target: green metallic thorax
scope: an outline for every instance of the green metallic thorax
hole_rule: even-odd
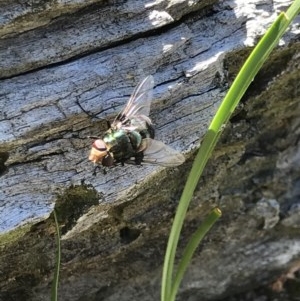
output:
[[[142,139],[147,138],[154,138],[154,131],[153,126],[147,123],[145,129],[138,131],[132,130],[128,131],[121,129],[115,129],[111,128],[104,134],[103,140],[107,146],[108,150],[113,156],[115,162],[125,162],[133,157],[137,158],[138,157],[142,158],[142,153],[138,151],[142,143]]]
[[[110,152],[113,156],[116,161],[122,161],[127,160],[136,155],[139,146],[140,146],[142,139],[141,135],[137,132],[133,131],[127,133],[127,132],[123,130],[119,130],[115,131],[111,129],[105,134],[103,139],[107,146]]]

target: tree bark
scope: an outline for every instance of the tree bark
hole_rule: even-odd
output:
[[[0,300],[49,300],[55,262],[55,230],[51,213],[55,204],[58,211],[62,234],[62,263],[59,296],[61,300],[159,300],[161,269],[168,235],[178,200],[202,137],[227,90],[253,45],[283,8],[279,1],[221,1],[126,1],[33,1],[29,3],[1,0],[0,9],[0,205],[1,254],[0,259]],[[214,300],[271,283],[291,267],[299,266],[296,260],[300,256],[299,163],[300,112],[299,101],[299,33],[293,25],[253,83],[226,128],[195,193],[181,240],[179,252],[210,209],[218,205],[224,214],[198,251],[181,287],[179,300]],[[181,166],[167,169],[156,166],[121,166],[110,169],[107,174],[93,175],[93,165],[87,159],[91,144],[90,136],[103,136],[106,129],[105,119],[112,120],[125,104],[137,83],[150,73],[154,76],[155,84],[150,116],[154,124],[157,139],[184,153],[187,161]],[[100,117],[92,119],[79,107],[78,102],[87,111]]]

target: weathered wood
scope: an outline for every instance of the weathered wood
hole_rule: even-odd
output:
[[[156,1],[147,3],[139,0],[133,1],[79,1],[73,4],[69,3],[58,4],[54,3],[48,5],[44,3],[21,6],[17,9],[14,4],[7,5],[4,9],[4,17],[8,12],[16,10],[17,16],[12,20],[7,15],[7,21],[2,22],[4,28],[0,32],[0,59],[1,77],[6,77],[44,66],[64,61],[93,51],[97,52],[105,48],[111,48],[117,43],[124,42],[128,39],[135,39],[150,31],[175,22],[185,15],[208,5],[216,1],[195,1],[187,5],[182,1]]]
[[[116,115],[125,103],[138,81],[147,74],[155,74],[156,85],[152,113],[159,105],[160,113],[154,114],[153,121],[156,126],[157,137],[168,143],[177,140],[173,147],[181,145],[181,150],[199,139],[199,124],[193,121],[205,117],[209,120],[215,111],[214,102],[221,99],[222,95],[218,89],[204,95],[220,66],[218,61],[210,67],[210,75],[198,73],[191,84],[187,81],[184,72],[195,72],[192,67],[196,62],[189,58],[190,53],[196,56],[197,47],[201,45],[202,37],[196,36],[195,41],[190,41],[193,33],[187,25],[183,24],[161,35],[137,40],[121,46],[84,57],[60,66],[48,68],[2,81],[1,88],[3,95],[1,106],[3,120],[1,125],[4,130],[1,135],[2,149],[10,153],[9,164],[14,164],[9,171],[19,176],[11,177],[9,172],[2,181],[3,188],[9,186],[3,198],[8,205],[5,209],[6,223],[8,223],[7,214],[17,204],[10,197],[16,189],[15,184],[27,192],[17,198],[29,216],[38,216],[45,211],[45,199],[51,200],[54,192],[60,187],[85,180],[106,193],[108,200],[114,199],[119,192],[111,183],[116,177],[116,172],[110,173],[104,178],[93,177],[91,172],[92,168],[85,158],[91,142],[84,138],[90,135],[100,135],[99,129],[90,129],[92,123],[75,102],[79,100],[83,107],[93,112],[104,111],[103,117]],[[142,180],[148,172],[148,168],[140,169],[138,173],[130,167],[128,171],[134,174],[129,176],[126,169],[120,169],[119,189],[123,190],[131,183]],[[156,71],[164,60],[170,60],[170,65],[162,75]],[[32,199],[35,195],[35,209],[32,208]],[[184,139],[178,139],[188,132]],[[181,53],[181,61],[176,57]],[[177,66],[171,64],[175,60]],[[19,164],[28,161],[28,164]],[[204,68],[198,65],[199,69]]]
[[[66,203],[61,219],[63,235],[63,264],[60,285],[60,299],[65,300],[158,300],[160,273],[168,232],[178,198],[190,166],[190,161],[237,68],[244,61],[243,48],[252,44],[274,18],[282,3],[271,1],[245,3],[241,1],[224,1],[216,5],[214,1],[44,1],[22,4],[18,1],[1,2],[0,10],[0,231],[6,231],[24,222],[46,218],[55,204]],[[188,217],[188,224],[182,239],[183,244],[208,209],[218,204],[223,211],[223,219],[201,252],[199,251],[182,287],[180,299],[207,300],[238,291],[250,284],[261,285],[286,267],[300,252],[300,242],[296,232],[299,219],[297,185],[299,181],[299,97],[297,88],[300,81],[297,68],[299,47],[293,39],[289,47],[280,48],[256,81],[245,102],[227,128],[201,183]],[[92,176],[93,165],[86,159],[92,142],[86,136],[101,136],[105,130],[105,122],[88,117],[78,106],[77,101],[89,112],[102,112],[98,117],[111,119],[120,111],[138,82],[149,73],[155,78],[154,97],[150,116],[154,122],[157,138],[185,153],[188,162],[179,168],[165,169],[154,166],[128,166],[114,168],[105,175]],[[41,300],[48,298],[54,265],[55,245],[53,225],[50,218],[31,228],[17,240],[7,243],[0,256],[0,299]],[[298,33],[293,28],[285,38],[287,43]]]

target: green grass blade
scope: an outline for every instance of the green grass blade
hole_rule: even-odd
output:
[[[186,213],[191,199],[196,186],[211,153],[221,132],[214,132],[210,129],[206,134],[196,157],[182,194],[181,198],[179,202],[169,237],[169,238],[164,264],[162,280],[162,285],[161,300],[164,301],[170,300],[170,296],[172,284],[172,279],[174,262],[176,250],[180,234]]]
[[[58,299],[58,291],[59,277],[61,258],[61,250],[60,231],[56,213],[56,212],[55,208],[53,212],[55,222],[57,238],[56,240],[57,242],[57,250],[56,261],[54,277],[51,290],[51,301],[57,301]]]
[[[286,17],[289,21],[291,23],[294,18],[300,13],[300,1],[298,0],[297,0],[293,2],[291,6],[290,6],[286,12]]]
[[[251,53],[243,66],[225,97],[217,113],[210,126],[210,129],[216,131],[220,129],[222,125],[226,123],[234,110],[255,76],[273,49],[278,43],[284,32],[290,23],[288,22],[284,13],[281,13]]]
[[[206,218],[201,225],[195,232],[192,236],[183,253],[181,261],[179,263],[172,288],[170,298],[169,300],[174,301],[181,282],[183,278],[185,272],[189,264],[196,249],[200,243],[203,238],[215,223],[221,216],[221,212],[218,208],[214,208],[211,212]]]
[[[171,296],[172,288],[172,281],[174,262],[176,250],[180,234],[188,207],[194,191],[197,184],[210,155],[217,142],[222,130],[241,98],[266,59],[272,50],[277,44],[279,40],[295,16],[299,13],[300,7],[300,0],[296,0],[289,9],[287,14],[281,13],[255,48],[240,71],[236,79],[227,94],[212,121],[207,133],[204,138],[193,165],[182,194],[173,223],[168,242],[163,269],[161,295],[161,301],[169,301]]]

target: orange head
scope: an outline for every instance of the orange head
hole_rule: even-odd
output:
[[[107,146],[103,140],[99,139],[98,139],[93,142],[91,152],[90,150],[89,159],[91,161],[95,163],[93,164],[102,163],[103,166],[112,166],[114,161],[113,158],[109,152]]]

